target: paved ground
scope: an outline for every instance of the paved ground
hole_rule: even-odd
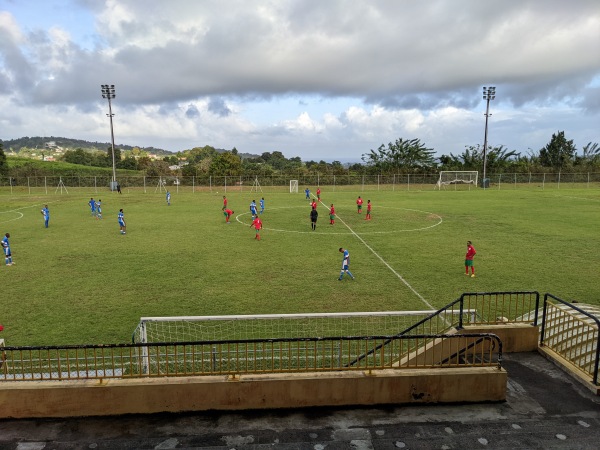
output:
[[[162,414],[158,415],[52,420],[18,420],[0,421],[0,449],[161,449],[184,448],[223,449],[455,449],[600,449],[600,400],[537,353],[506,355],[505,366],[509,374],[508,402],[476,405],[414,406],[320,409],[235,413]]]

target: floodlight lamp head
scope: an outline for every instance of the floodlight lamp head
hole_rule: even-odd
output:
[[[115,98],[115,89],[114,85],[107,85],[103,84],[102,86],[101,84],[102,97],[105,98]]]

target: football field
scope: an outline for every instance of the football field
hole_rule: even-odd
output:
[[[221,212],[223,193],[172,193],[171,206],[167,206],[164,193],[128,191],[121,194],[69,190],[69,194],[32,195],[0,192],[0,234],[9,232],[14,266],[0,265],[2,339],[9,345],[41,345],[119,343],[128,342],[141,316],[267,314],[438,309],[465,292],[535,290],[552,293],[564,299],[600,305],[599,273],[600,269],[600,190],[594,189],[547,190],[377,191],[331,192],[324,186],[316,231],[310,230],[310,206],[303,193],[266,192],[228,192],[229,207],[235,212],[228,226]],[[260,242],[254,239],[248,204],[262,197],[266,202]],[[475,257],[476,278],[464,276],[464,258],[467,240],[471,240],[478,253]],[[338,281],[342,259],[339,247],[348,248],[354,280]],[[102,198],[103,220],[94,219],[87,204],[91,196]],[[128,234],[120,235],[117,214],[123,207]],[[40,209],[48,203],[51,224],[46,230]],[[329,224],[328,207],[334,202],[337,215],[334,226]],[[372,221],[365,220],[366,200],[373,203]],[[363,214],[357,214],[356,200],[359,195],[364,199]]]

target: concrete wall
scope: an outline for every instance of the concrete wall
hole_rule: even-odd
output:
[[[42,382],[0,382],[0,418],[24,418],[115,415],[131,413],[177,412],[211,410],[232,410],[323,406],[500,401],[505,401],[507,374],[503,369],[487,368],[415,369],[411,370],[392,369],[370,372],[337,372],[265,375],[244,375],[233,379],[222,376],[94,381]]]
[[[474,333],[489,333],[497,335],[503,343],[503,353],[536,351],[538,347],[540,335],[539,326],[533,326],[529,324],[521,323],[502,323],[497,325],[473,325],[467,326],[458,332],[463,334]]]

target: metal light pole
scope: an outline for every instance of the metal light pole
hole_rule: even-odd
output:
[[[109,111],[107,115],[110,119],[111,138],[112,154],[112,158],[113,176],[111,184],[111,191],[115,191],[117,184],[116,177],[115,154],[114,138],[113,123],[113,115],[112,110],[111,99],[115,99],[115,85],[101,85],[102,97],[108,99]]]
[[[483,165],[483,176],[482,185],[485,190],[486,186],[486,174],[487,154],[487,150],[488,142],[487,144],[488,128],[488,119],[491,114],[489,112],[490,101],[495,99],[495,90],[496,88],[492,86],[488,87],[483,86],[483,99],[487,101],[485,117],[485,128],[484,143],[483,154],[484,158]]]

